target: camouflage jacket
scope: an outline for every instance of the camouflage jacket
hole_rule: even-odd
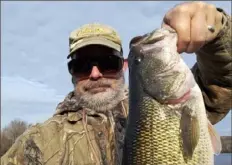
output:
[[[106,114],[96,113],[92,110],[80,107],[72,91],[57,107],[56,113],[49,119],[43,123],[35,125],[27,130],[24,134],[19,137],[13,145],[1,159],[1,165],[88,165],[120,165],[120,161],[122,152],[123,141],[123,137],[125,130],[125,124],[128,111],[128,100],[127,96],[111,111]],[[231,31],[231,17],[225,14],[223,22],[223,29],[215,40],[201,48],[197,53],[197,62],[192,69],[194,75],[202,91],[204,97],[205,103],[210,121],[214,124],[222,120],[231,108],[232,78]]]
[[[223,21],[223,28],[216,38],[211,42],[207,44],[203,47],[197,52],[196,51],[197,57],[197,63],[193,66],[192,70],[196,80],[200,88],[201,88],[209,120],[214,124],[215,124],[222,120],[228,113],[232,107],[232,50],[232,46],[231,25],[232,21],[231,16],[227,15],[222,9],[217,9],[224,14]]]

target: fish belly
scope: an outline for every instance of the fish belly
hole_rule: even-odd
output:
[[[200,138],[197,146],[194,153],[193,157],[189,159],[183,156],[183,152],[182,141],[180,134],[180,110],[170,109],[166,106],[163,106],[159,103],[152,99],[148,97],[143,97],[137,100],[136,104],[131,104],[130,109],[129,121],[128,123],[125,142],[125,147],[126,155],[124,155],[124,165],[209,165],[213,164],[212,161],[212,151],[208,148],[210,148],[209,141],[209,136],[205,133],[206,129],[201,128]]]

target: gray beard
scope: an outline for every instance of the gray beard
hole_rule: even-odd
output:
[[[83,107],[88,108],[95,111],[96,112],[105,113],[103,112],[109,111],[116,107],[120,102],[126,98],[127,94],[127,89],[125,84],[124,83],[124,79],[119,79],[114,89],[110,88],[105,91],[106,92],[102,92],[95,94],[91,94],[87,93],[81,94],[79,92],[75,91],[75,94],[77,98],[80,102],[80,105]]]

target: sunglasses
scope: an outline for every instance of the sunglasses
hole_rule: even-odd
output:
[[[115,55],[111,55],[93,56],[88,56],[82,55],[75,59],[73,59],[68,63],[68,67],[70,74],[75,74],[86,75],[91,73],[93,66],[97,66],[99,70],[103,75],[106,74],[113,74],[117,73],[121,71],[123,67],[124,59],[119,57]]]

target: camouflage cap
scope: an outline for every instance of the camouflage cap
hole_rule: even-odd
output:
[[[114,49],[120,52],[121,52],[122,48],[122,45],[121,40],[117,32],[111,27],[110,26],[98,23],[93,23],[89,24],[86,24],[75,30],[71,32],[70,36],[69,37],[69,46],[70,52],[68,56],[68,58],[77,50],[85,46],[95,44],[103,45]]]

